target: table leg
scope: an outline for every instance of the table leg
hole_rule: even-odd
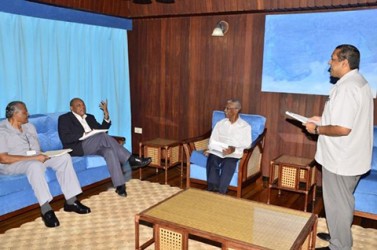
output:
[[[164,162],[165,166],[164,168],[165,172],[165,184],[167,184],[167,179],[168,165],[169,167],[168,160],[170,159],[169,148],[170,147],[165,147],[165,153],[166,151],[165,158],[165,164]]]
[[[304,212],[308,211],[307,210],[308,200],[308,192],[306,192],[305,195],[305,201]]]
[[[138,249],[136,250],[140,249],[139,246],[139,217],[137,214],[135,217],[135,249]]]

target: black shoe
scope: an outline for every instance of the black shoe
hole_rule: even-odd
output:
[[[129,162],[131,166],[131,169],[134,170],[139,168],[144,167],[150,164],[152,160],[151,157],[143,158],[135,157],[131,156],[129,159]]]
[[[207,190],[211,192],[218,192],[219,191],[218,188],[217,189],[214,185],[208,184],[208,186]]]
[[[46,227],[58,227],[60,225],[59,221],[56,216],[53,210],[51,210],[45,213],[46,214],[41,214],[42,219],[44,222]]]
[[[70,205],[65,202],[64,207],[64,211],[69,212],[75,212],[79,214],[87,214],[91,212],[90,208],[82,204],[77,200],[71,205]]]
[[[315,248],[315,250],[332,250],[328,247],[318,247],[320,248]]]
[[[124,185],[119,185],[121,186],[117,186],[115,192],[119,195],[124,197],[128,197],[127,196],[126,186]]]
[[[317,237],[321,239],[322,240],[326,241],[330,241],[331,237],[330,238],[330,234],[322,232],[318,233],[317,232]]]

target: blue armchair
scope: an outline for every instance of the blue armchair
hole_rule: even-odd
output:
[[[241,197],[242,193],[242,187],[256,180],[261,174],[261,163],[264,147],[266,130],[265,126],[266,118],[260,115],[248,114],[240,114],[240,117],[250,124],[252,128],[252,144],[249,149],[245,149],[242,158],[238,161],[238,165],[230,183],[229,190],[233,190],[237,192],[237,197]],[[211,134],[211,130],[204,135],[185,140],[183,145],[187,162],[187,171],[186,184],[187,188],[191,186],[191,183],[195,183],[206,184],[206,166],[207,158],[203,153],[208,147],[209,138]],[[212,129],[216,123],[225,117],[225,113],[222,111],[214,111],[212,118]]]

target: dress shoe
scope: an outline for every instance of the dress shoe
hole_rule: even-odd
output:
[[[90,208],[82,204],[77,200],[72,204],[70,205],[65,202],[64,207],[64,211],[69,212],[75,212],[79,214],[87,214],[91,212]]]
[[[41,214],[42,219],[44,222],[46,227],[58,227],[60,225],[59,221],[56,216],[53,210],[51,210],[45,213],[46,214]]]
[[[150,164],[152,160],[151,157],[143,158],[136,157],[132,156],[131,158],[130,156],[129,162],[131,166],[131,169],[134,170],[139,168],[144,167]]]
[[[328,247],[318,247],[320,248],[315,248],[315,250],[332,250]]]
[[[126,186],[124,185],[119,185],[121,186],[117,186],[115,192],[119,195],[124,197],[128,197],[127,196]]]
[[[218,192],[219,191],[218,188],[213,185],[209,184],[208,183],[208,187],[207,190],[211,192]]]
[[[330,241],[331,237],[330,238],[330,234],[322,232],[318,233],[317,232],[317,237],[321,239],[322,240],[326,241]]]

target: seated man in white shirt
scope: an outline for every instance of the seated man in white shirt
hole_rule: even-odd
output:
[[[209,154],[207,162],[207,174],[208,190],[224,194],[226,193],[231,180],[236,168],[238,160],[242,157],[244,149],[250,147],[252,142],[251,133],[251,126],[238,115],[241,109],[240,101],[231,99],[227,101],[226,107],[224,111],[226,116],[223,120],[219,121],[215,126],[213,130],[209,141],[208,152]]]

